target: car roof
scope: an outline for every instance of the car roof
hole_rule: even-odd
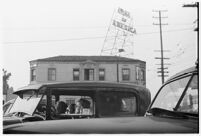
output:
[[[185,75],[194,73],[198,71],[198,68],[197,70],[196,66],[192,67],[191,67],[177,73],[169,78],[166,82],[166,83],[170,81]]]
[[[40,89],[44,87],[51,88],[63,88],[67,87],[65,88],[76,87],[109,87],[113,88],[111,87],[120,88],[132,88],[138,90],[149,90],[145,87],[129,83],[122,83],[106,82],[55,82],[53,83],[46,83],[34,84],[30,85],[20,88],[16,91],[14,93],[16,94],[23,91],[32,90],[36,90]]]

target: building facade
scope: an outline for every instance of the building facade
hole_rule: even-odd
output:
[[[143,86],[146,86],[146,63],[143,61],[129,58],[113,56],[56,56],[47,58],[34,60],[30,61],[30,84],[42,83],[53,82],[73,82],[86,81],[91,82],[89,81],[112,82],[120,82],[131,83]]]

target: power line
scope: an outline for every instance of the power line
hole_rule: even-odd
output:
[[[25,43],[31,43],[46,42],[54,42],[67,41],[80,40],[95,39],[100,39],[105,37],[103,36],[99,36],[101,37],[91,37],[77,38],[64,39],[58,40],[44,40],[32,41],[28,41],[14,42],[3,42],[3,44],[10,44]]]
[[[78,27],[80,26],[76,27],[78,26],[74,27],[73,26],[71,27],[10,27],[0,28],[2,30],[11,30],[16,29],[14,30],[19,29],[35,29],[33,30],[42,29],[90,29],[103,28],[107,28],[107,26],[82,26]],[[178,26],[178,25],[182,26],[186,26],[193,25],[193,23],[185,23],[181,24],[183,23],[179,23],[177,24],[169,24],[167,25],[174,26]],[[150,25],[133,25],[136,27],[152,27],[151,23]]]
[[[1,42],[4,44],[12,44],[27,43],[41,43],[52,42],[56,42],[69,41],[84,40],[97,39],[101,39],[106,37],[104,36],[99,36],[95,37],[91,37],[75,38],[64,39],[56,40],[46,40],[30,41],[23,41],[15,42],[17,41],[11,42]],[[193,30],[193,28],[186,28],[184,29],[177,29],[165,31],[162,32],[171,32],[180,31]],[[161,32],[147,32],[145,33],[137,33],[136,36],[139,35],[155,34],[159,33]],[[114,37],[116,36],[112,36],[110,37]]]
[[[174,49],[177,51],[174,53],[175,54],[170,56],[171,60],[174,59],[174,60],[180,58],[182,55],[183,57],[183,54],[187,52],[190,53],[191,52],[192,53],[195,51],[191,49],[195,47],[191,46],[186,46],[184,47],[178,47],[178,49]]]
[[[106,28],[106,26],[82,26],[78,27],[12,27],[8,28],[10,27],[0,28],[0,29],[7,30],[18,30],[18,29],[22,30],[25,29],[23,30],[32,29],[36,30],[41,29],[49,29],[47,30],[52,29],[93,29],[102,28]]]
[[[165,32],[173,32],[180,31],[193,30],[193,28],[186,28],[182,29],[177,29],[162,31]],[[151,32],[141,33],[137,33],[137,35],[141,35],[152,34],[156,34],[161,32],[157,31],[155,32]]]

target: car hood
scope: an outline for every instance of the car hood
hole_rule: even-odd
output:
[[[118,134],[139,133],[198,133],[198,120],[182,119],[161,118],[157,117],[151,117],[133,117],[111,118],[104,118],[88,119],[66,120],[43,121],[28,123],[19,124],[14,125],[4,128],[4,133],[33,133],[31,134],[38,133],[50,134],[65,133],[75,133],[77,134],[82,133],[80,134],[94,133],[98,134],[99,133],[103,134],[114,133]]]
[[[36,108],[41,98],[42,97],[34,98],[23,99],[19,97],[17,97],[17,98],[13,104],[13,105],[8,114],[10,113],[21,112],[25,113],[29,115],[32,115]]]

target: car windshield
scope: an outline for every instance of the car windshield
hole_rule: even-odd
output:
[[[9,112],[9,113],[22,112],[27,114],[32,115],[38,104],[42,96],[43,95],[39,95],[34,91],[27,91],[23,93],[22,96],[18,96],[18,97],[15,101],[12,107]]]
[[[194,75],[192,79],[191,76],[188,76],[171,82],[165,85],[160,91],[150,109],[162,109],[168,111],[178,112],[185,113],[194,114],[198,114],[198,79],[197,75]]]

